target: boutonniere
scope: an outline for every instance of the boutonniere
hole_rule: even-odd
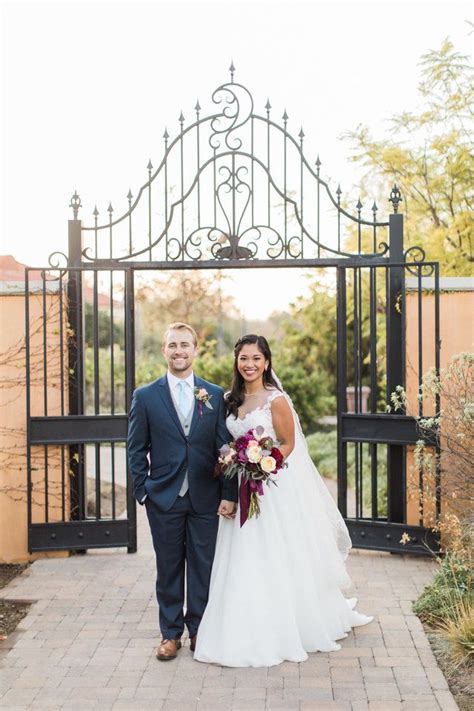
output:
[[[201,387],[194,387],[194,396],[198,403],[199,416],[202,416],[203,412],[203,405],[205,405],[208,409],[213,410],[212,406],[210,403],[210,399],[212,396],[208,393],[206,389]]]

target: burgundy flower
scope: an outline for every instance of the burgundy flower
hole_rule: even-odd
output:
[[[277,468],[279,469],[282,467],[283,461],[283,456],[281,452],[278,448],[274,447],[272,447],[271,452],[271,456],[276,460],[277,464]]]

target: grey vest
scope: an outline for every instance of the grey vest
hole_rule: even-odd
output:
[[[190,429],[193,416],[195,403],[193,397],[193,403],[188,414],[186,418],[184,418],[177,405],[174,398],[174,392],[172,395],[173,402],[179,419],[184,432],[187,438]],[[184,496],[187,491],[189,487],[188,482],[188,472],[186,471],[185,477],[181,488],[179,492],[179,496]]]

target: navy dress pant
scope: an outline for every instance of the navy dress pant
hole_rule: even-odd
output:
[[[156,557],[157,572],[156,591],[159,608],[159,624],[164,639],[178,639],[182,636],[185,624],[191,637],[196,634],[208,600],[210,579],[218,528],[218,512],[199,514],[194,512],[188,492],[182,497],[178,496],[172,508],[165,512],[160,511],[149,497],[145,501]],[[185,590],[186,579],[186,613],[184,616]]]

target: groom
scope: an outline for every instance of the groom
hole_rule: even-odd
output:
[[[237,483],[235,479],[222,481],[214,477],[214,469],[220,447],[231,439],[225,425],[225,408],[222,388],[194,376],[192,365],[197,353],[197,335],[192,327],[183,323],[171,323],[165,332],[162,351],[168,366],[167,375],[134,391],[129,420],[128,445],[129,465],[137,501],[145,505],[156,555],[157,573],[156,591],[159,608],[159,621],[163,639],[156,653],[157,658],[162,661],[174,659],[182,645],[180,640],[186,624],[191,641],[191,651],[195,648],[197,631],[208,599],[209,585],[218,527],[218,514],[228,518],[232,517],[237,502]],[[185,567],[186,571],[187,609],[184,615]]]

